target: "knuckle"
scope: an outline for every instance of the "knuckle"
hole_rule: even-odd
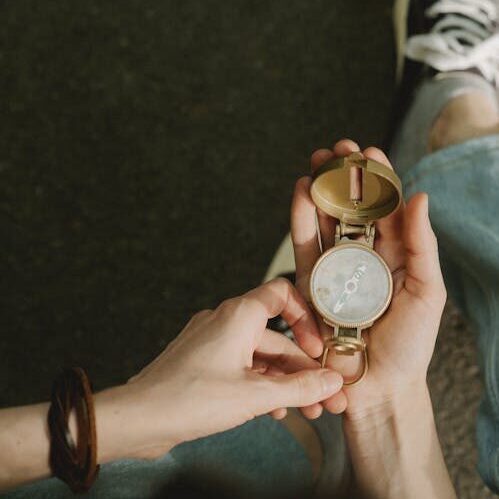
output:
[[[276,284],[277,285],[285,285],[289,282],[288,281],[285,277],[281,276],[277,276],[279,277],[274,278],[272,282]]]
[[[231,299],[227,299],[221,302],[216,309],[216,312],[219,313],[225,313],[230,309],[232,308],[232,299],[230,298]]]
[[[310,177],[308,176],[303,176],[298,179],[295,184],[295,194],[303,190],[305,190],[309,188],[310,181]]]
[[[292,287],[292,283],[286,278],[281,276],[275,278],[271,281],[269,283],[270,286],[284,288],[284,289],[288,289]]]
[[[235,314],[240,306],[241,298],[230,298],[225,300],[217,307],[217,311],[220,315],[225,316],[231,316]]]
[[[204,309],[200,311],[199,311],[192,317],[191,321],[195,321],[197,322],[206,319],[212,314],[212,310],[210,309]]]
[[[212,311],[211,309],[204,309],[200,311],[196,314],[196,317],[201,318],[211,315]]]
[[[276,283],[281,286],[288,287],[290,286],[290,282],[287,278],[280,276],[275,279],[275,281]]]

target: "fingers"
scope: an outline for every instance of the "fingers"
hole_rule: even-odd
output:
[[[291,235],[293,243],[296,267],[296,284],[300,291],[304,296],[308,297],[308,278],[316,261],[320,255],[320,250],[315,219],[315,206],[310,196],[311,177],[302,177],[296,184],[291,209]]]
[[[328,160],[334,157],[341,157],[346,156],[354,152],[359,152],[360,148],[357,143],[349,139],[341,139],[333,146],[332,150],[328,149],[321,149],[317,150],[312,154],[311,159],[311,164],[312,172],[314,172],[323,164]]]
[[[412,197],[407,205],[403,234],[404,243],[407,256],[405,288],[411,293],[417,296],[426,297],[430,295],[445,295],[443,280],[440,267],[437,241],[430,222],[428,212],[428,196],[424,193],[417,193]]]
[[[252,371],[269,376],[281,376],[285,374],[290,374],[305,369],[310,369],[319,368],[319,363],[306,355],[292,340],[281,334],[270,330],[266,330],[257,352],[256,351],[253,361]],[[300,409],[304,416],[310,419],[314,419],[320,416],[322,412],[322,407],[318,402]],[[276,419],[281,419],[285,417],[287,412],[285,408],[280,408],[270,412],[270,415]]]
[[[319,418],[322,414],[323,410],[323,406],[319,403],[316,403],[300,408],[300,410],[304,417],[308,419],[315,419]]]
[[[270,415],[276,420],[280,420],[284,419],[287,415],[287,409],[285,408],[280,408],[270,412]]]
[[[260,376],[258,380],[254,382],[255,394],[255,399],[258,405],[257,412],[263,414],[273,411],[278,408],[285,407],[303,407],[312,405],[329,398],[341,389],[343,382],[342,377],[336,372],[326,369],[303,370],[297,373],[273,377]]]
[[[327,400],[323,401],[322,406],[329,412],[335,414],[341,414],[346,410],[347,406],[347,398],[343,390],[335,394]]]
[[[328,149],[318,149],[312,153],[311,158],[311,168],[313,172],[319,167],[327,161],[333,158],[334,154],[332,150]]]
[[[322,351],[322,342],[313,313],[303,298],[297,290],[287,279],[278,278],[248,292],[242,297],[250,316],[243,318],[247,321],[251,321],[252,308],[256,318],[259,314],[265,321],[280,314],[289,325],[303,350],[311,357],[318,357]]]
[[[340,157],[346,156],[354,152],[359,152],[360,148],[358,144],[350,139],[342,139],[334,144],[333,151],[335,156]]]
[[[387,156],[383,151],[376,147],[370,146],[363,150],[363,155],[367,158],[371,159],[380,163],[384,164],[389,167],[393,170],[393,168]]]
[[[280,376],[285,374],[281,369],[273,365],[269,365],[266,361],[258,359],[254,359],[252,369],[253,372],[257,372],[269,376]],[[276,420],[280,420],[285,418],[287,414],[287,408],[281,407],[282,408],[277,408],[269,412],[269,415]]]
[[[257,361],[266,363],[278,368],[284,373],[288,374],[305,369],[312,369],[320,367],[319,363],[308,355],[294,342],[284,335],[267,329],[264,333],[255,351],[255,357]]]

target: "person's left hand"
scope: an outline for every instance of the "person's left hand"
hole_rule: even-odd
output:
[[[320,401],[333,397],[342,388],[342,377],[330,369],[319,369],[319,364],[285,336],[266,329],[267,320],[279,314],[290,324],[295,335],[304,346],[319,340],[319,332],[312,312],[295,288],[286,279],[276,279],[241,296],[227,300],[214,310],[206,310],[195,315],[180,334],[161,355],[128,382],[129,398],[137,407],[137,412],[127,419],[142,421],[141,425],[148,428],[147,437],[141,434],[140,451],[134,450],[134,457],[155,457],[161,455],[180,442],[191,440],[238,426],[260,415],[270,413],[278,419],[286,415],[285,407],[316,407]]]
[[[369,353],[369,369],[360,383],[351,386],[347,385],[332,399],[324,402],[324,407],[334,413],[344,412],[349,421],[362,419],[366,414],[394,404],[400,398],[413,398],[426,391],[426,374],[433,352],[446,296],[446,291],[439,263],[437,240],[431,226],[428,213],[428,196],[423,193],[417,193],[405,205],[404,201],[395,212],[377,221],[374,249],[387,263],[393,278],[393,295],[391,303],[385,314],[368,329],[364,329],[363,334]],[[311,177],[303,177],[297,183],[292,208],[291,222],[296,264],[296,286],[306,300],[310,301],[309,283],[312,270],[321,253],[317,238],[316,221],[316,208],[310,195]],[[327,366],[341,373],[347,382],[356,379],[362,371],[363,356],[358,353],[353,356],[340,355],[331,350],[327,359]],[[348,139],[337,142],[332,150],[322,149],[315,152],[311,158],[312,172],[332,158],[346,156],[354,152],[360,153],[360,147],[354,142]],[[324,251],[334,246],[335,227],[338,221],[317,209],[317,215]],[[297,341],[310,356],[319,358],[324,345],[312,334],[306,344],[298,336]],[[373,146],[361,151],[364,157],[380,162],[391,168],[389,160],[382,151]],[[326,325],[320,315],[316,314],[318,324],[324,337],[331,337],[332,329]],[[315,415],[310,409],[308,417],[319,416],[322,408],[314,406]]]

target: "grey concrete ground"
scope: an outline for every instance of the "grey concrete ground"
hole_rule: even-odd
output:
[[[10,0],[0,3],[0,322],[0,405],[21,404],[47,398],[54,374],[61,365],[80,365],[86,367],[97,389],[123,381],[151,359],[174,337],[194,312],[257,284],[288,226],[288,209],[294,180],[308,168],[307,159],[312,150],[348,135],[364,146],[381,143],[393,90],[394,63],[389,1],[284,1],[216,0],[85,2]],[[430,379],[447,460],[462,498],[488,497],[475,471],[473,419],[480,390],[471,331],[466,330],[461,318],[453,311],[447,315]]]

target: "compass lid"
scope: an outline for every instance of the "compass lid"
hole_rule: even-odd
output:
[[[349,224],[360,225],[385,217],[397,209],[402,199],[402,189],[400,179],[390,167],[376,161],[366,158],[360,153],[353,153],[348,156],[331,160],[322,165],[314,174],[311,189],[311,196],[316,206],[329,215]]]

